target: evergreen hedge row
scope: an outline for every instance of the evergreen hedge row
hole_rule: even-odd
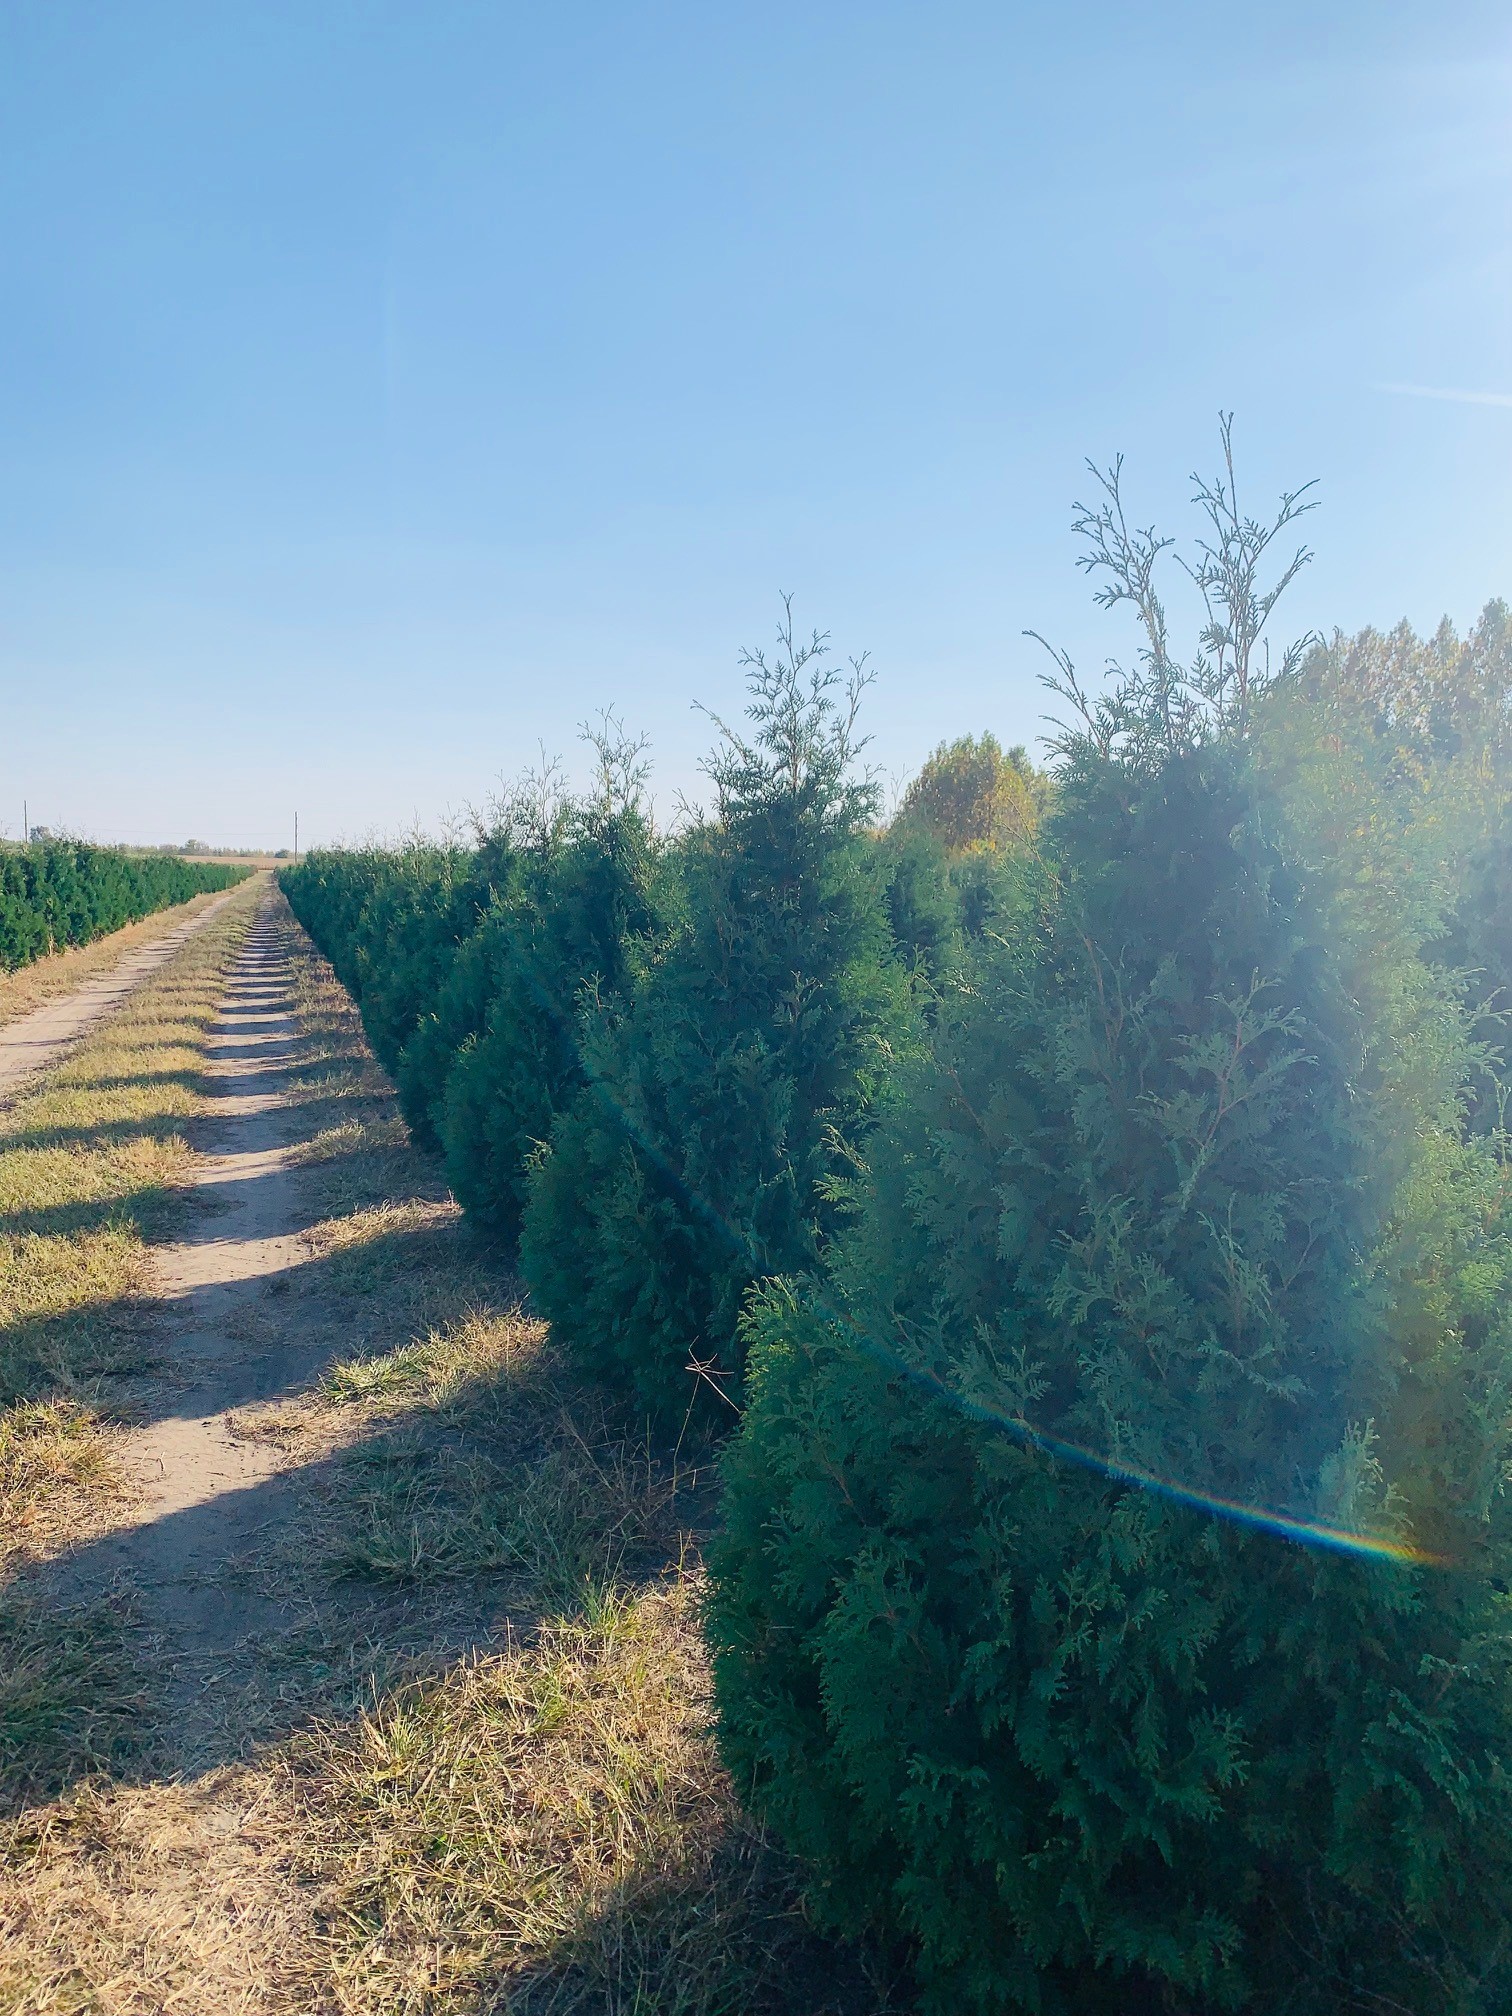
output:
[[[353,991],[416,1128],[443,1148],[459,1198],[509,1249],[568,1347],[675,1434],[697,1413],[731,1420],[709,1614],[724,1754],[748,1798],[807,1863],[820,1916],[894,1941],[928,2011],[1493,2011],[1512,2006],[1512,1432],[1512,1217],[1499,998],[1509,965],[1512,648],[1499,606],[1470,638],[1335,640],[1263,668],[1257,566],[1271,538],[1211,489],[1214,536],[1196,568],[1215,614],[1193,659],[1178,667],[1113,482],[1106,507],[1082,516],[1094,566],[1146,616],[1146,651],[1097,703],[1061,668],[1072,719],[1036,845],[952,855],[912,817],[885,834],[855,762],[855,701],[806,646],[752,662],[749,724],[720,734],[709,814],[672,839],[654,834],[623,759],[587,805],[507,815],[473,848],[314,855],[282,878],[296,911]]]
[[[1296,857],[1283,807],[1232,750],[1200,747],[1153,772],[1087,753],[1063,772],[1049,868],[1025,894],[1025,929],[989,945],[941,1005],[928,1054],[898,1082],[823,1280],[768,1285],[747,1313],[751,1393],[727,1465],[711,1618],[726,1756],[748,1796],[812,1864],[821,1911],[843,1930],[879,1922],[910,1945],[929,2011],[1503,2007],[1512,1864],[1507,1373],[1512,1364],[1512,1256],[1504,1149],[1464,1125],[1474,1052],[1458,988],[1422,962],[1377,977],[1379,1012],[1350,987],[1337,891]],[[1278,1507],[1307,1526],[1414,1543],[1444,1565],[1306,1545],[1202,1509]],[[1409,1069],[1372,1061],[1383,1039]]]
[[[46,841],[0,850],[0,969],[12,970],[58,950],[86,943],[161,909],[182,903],[203,892],[225,890],[246,877],[250,870],[236,865],[186,861],[170,856],[138,854],[71,841]]]

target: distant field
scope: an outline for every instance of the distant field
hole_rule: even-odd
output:
[[[242,852],[228,850],[213,852],[180,852],[176,857],[186,861],[228,865],[236,865],[262,869],[275,867],[282,861],[289,861],[292,857],[287,854]]]

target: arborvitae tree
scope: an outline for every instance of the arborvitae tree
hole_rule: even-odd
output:
[[[741,1302],[753,1278],[813,1262],[834,1223],[833,1186],[866,1123],[876,1085],[913,1026],[908,973],[892,952],[877,844],[871,834],[874,788],[856,774],[856,714],[866,674],[855,666],[848,684],[824,664],[825,639],[797,642],[787,613],[776,658],[749,654],[748,730],[725,726],[710,765],[715,807],[678,842],[674,922],[621,1013],[589,1012],[584,1041],[588,1085],[554,1126],[550,1151],[534,1170],[522,1241],[523,1269],[542,1310],[583,1361],[629,1385],[643,1404],[675,1428],[694,1403],[738,1400],[741,1362],[735,1333]]]
[[[484,1029],[513,932],[515,914],[561,836],[569,808],[560,784],[560,765],[544,762],[530,769],[476,820],[475,846],[463,876],[473,926],[456,941],[438,984],[416,1003],[415,1019],[394,1069],[407,1119],[419,1139],[432,1148],[443,1145],[446,1087],[462,1052],[474,1045]]]
[[[885,893],[888,917],[897,953],[909,967],[933,979],[952,970],[961,957],[963,929],[960,896],[951,878],[949,859],[936,837],[922,826],[890,832],[884,844]]]
[[[205,892],[224,889],[245,878],[249,870],[228,864],[190,863],[67,839],[48,839],[0,851],[0,970],[16,968],[65,947],[87,943],[132,921]]]
[[[365,1031],[377,1057],[395,1077],[406,1119],[419,1141],[436,1147],[435,1113],[452,1055],[435,1040],[436,1003],[457,998],[448,989],[460,955],[477,933],[480,917],[516,877],[518,850],[507,830],[489,829],[472,847],[415,840],[395,849],[314,850],[296,867],[281,871],[280,881],[296,914],[360,1006]]]
[[[1240,515],[1229,470],[1201,491],[1213,531],[1194,568],[1211,616],[1194,666],[1175,666],[1153,580],[1162,541],[1126,529],[1115,469],[1102,505],[1079,518],[1112,601],[1136,603],[1148,648],[1107,700],[1091,705],[1063,667],[1082,725],[1066,737],[1045,861],[1024,866],[1018,919],[978,944],[973,971],[943,998],[928,1058],[900,1076],[855,1188],[860,1217],[833,1250],[832,1282],[770,1286],[752,1314],[748,1412],[730,1449],[711,1618],[724,1750],[743,1790],[814,1866],[818,1908],[844,1927],[876,1922],[911,1946],[929,2011],[1413,2010],[1486,2012],[1505,2007],[1512,1886],[1506,1433],[1512,1267],[1500,1149],[1464,1136],[1471,1049],[1453,991],[1409,947],[1366,1004],[1350,995],[1336,941],[1349,907],[1292,831],[1252,730],[1265,679],[1259,566],[1275,531]],[[1395,1064],[1378,1060],[1374,1002],[1388,1003]],[[1359,1544],[1303,1545],[1325,1527]]]
[[[355,999],[359,999],[356,947],[356,932],[364,906],[379,881],[388,875],[391,858],[376,849],[311,849],[296,866],[279,870],[279,883],[300,923],[331,964],[338,978]]]
[[[445,1148],[456,1193],[472,1213],[512,1244],[517,1233],[525,1159],[539,1146],[556,1108],[582,1080],[577,1063],[577,994],[586,985],[611,994],[623,981],[628,944],[651,927],[656,848],[640,798],[645,778],[642,748],[607,714],[600,729],[586,732],[600,757],[597,786],[586,802],[574,804],[558,787],[555,764],[526,776],[480,826],[473,847],[416,842],[400,848],[314,853],[281,877],[297,914],[357,999],[376,1055],[394,1074],[407,1120],[420,1141]]]
[[[412,1131],[426,1145],[439,1146],[444,1140],[446,1091],[461,1054],[474,1045],[485,1027],[514,928],[514,915],[534,864],[520,852],[495,845],[495,874],[489,879],[489,899],[470,934],[459,942],[430,1008],[422,1012],[397,1061],[395,1077]]]
[[[455,845],[435,846],[418,841],[398,851],[363,907],[354,932],[354,965],[365,1030],[379,1060],[392,1072],[423,1014],[430,1008],[462,941],[475,929],[482,894],[474,877],[475,861],[471,851]],[[424,1125],[423,1115],[409,1114],[410,1119]]]
[[[584,990],[602,1014],[620,999],[657,928],[658,851],[644,802],[643,742],[627,740],[617,722],[607,715],[600,730],[588,732],[600,759],[596,788],[583,804],[569,804],[524,837],[522,870],[490,914],[475,946],[462,956],[438,1012],[438,1036],[444,1040],[474,1014],[447,1074],[440,1122],[450,1179],[458,1199],[511,1251],[518,1241],[529,1163],[545,1143],[553,1120],[584,1084],[579,1042]]]

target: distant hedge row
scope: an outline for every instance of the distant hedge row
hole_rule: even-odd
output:
[[[48,841],[0,851],[0,969],[11,970],[57,950],[89,942],[135,920],[208,891],[226,890],[247,876],[247,868],[213,863],[197,863],[68,841]]]
[[[640,804],[633,750],[604,746],[599,792],[582,805],[517,807],[473,848],[315,854],[281,878],[296,911],[352,990],[418,1135],[441,1146],[459,1199],[518,1258],[538,1305],[584,1366],[622,1386],[673,1436],[697,1418],[732,1423],[709,1615],[724,1751],[747,1796],[809,1864],[820,1916],[895,1941],[932,2012],[1483,2011],[1512,2007],[1512,1193],[1498,992],[1512,982],[1512,633],[1498,604],[1471,637],[1341,639],[1263,670],[1256,566],[1265,541],[1217,489],[1206,584],[1215,614],[1195,660],[1176,666],[1149,593],[1147,652],[1100,702],[1060,676],[1072,714],[1033,840],[951,853],[909,809],[885,832],[855,763],[854,702],[803,648],[753,663],[748,723],[714,752],[711,811],[674,837],[657,836]],[[1083,525],[1115,584],[1148,590],[1114,493]]]

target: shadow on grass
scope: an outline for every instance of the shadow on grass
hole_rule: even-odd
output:
[[[908,2006],[899,1968],[877,1953],[841,1945],[816,1931],[800,1906],[801,1872],[743,1816],[735,1816],[683,1869],[636,1871],[582,1913],[578,1922],[536,1960],[507,1978],[509,2016],[585,2016],[602,2011],[663,2016],[902,2016]]]
[[[148,1244],[171,1234],[181,1222],[183,1192],[176,1186],[162,1183],[114,1195],[28,1208],[0,1214],[0,1238],[78,1239],[88,1235],[114,1229],[134,1230]],[[214,1210],[215,1204],[207,1198],[207,1207]]]
[[[203,1080],[203,1072],[195,1067],[176,1067],[162,1070],[146,1070],[124,1074],[93,1076],[69,1079],[70,1087],[98,1094],[138,1090],[143,1087],[162,1087],[173,1086],[192,1092],[200,1090]],[[57,1130],[40,1129],[21,1129],[7,1136],[8,1145],[25,1144],[32,1133],[52,1138]]]
[[[662,1585],[684,1556],[690,1526],[707,1512],[704,1480],[634,1435],[532,1352],[467,1372],[479,1335],[519,1324],[513,1311],[480,1313],[475,1279],[451,1294],[451,1323],[396,1349],[387,1335],[354,1354],[342,1331],[339,1288],[323,1338],[250,1359],[240,1377],[242,1407],[320,1385],[339,1427],[343,1400],[378,1406],[349,1444],[304,1466],[137,1525],[118,1528],[28,1572],[0,1595],[0,1658],[10,1636],[36,1639],[48,1619],[60,1646],[82,1636],[99,1648],[93,1663],[60,1653],[17,1711],[0,1688],[0,1800],[62,1792],[74,1778],[106,1770],[120,1782],[154,1773],[154,1743],[103,1745],[94,1703],[110,1700],[103,1629],[112,1593],[133,1582],[153,1589],[188,1663],[222,1685],[270,1660],[281,1683],[208,1728],[194,1761],[201,1770],[244,1758],[252,1732],[260,1745],[280,1743],[315,1717],[357,1713],[403,1678],[530,1638],[543,1618],[573,1624]],[[116,1693],[141,1705],[151,1647],[119,1620],[112,1637]],[[196,1418],[193,1392],[162,1398],[157,1417]],[[302,1533],[297,1556],[268,1555],[268,1534]],[[46,1722],[50,1735],[31,1756],[25,1732]],[[328,1642],[312,1660],[308,1636],[317,1627]],[[340,1700],[333,1700],[328,1675],[340,1668]],[[430,1280],[426,1300],[437,1317],[437,1281]]]
[[[140,1764],[149,1735],[148,1690],[134,1654],[134,1620],[128,1596],[113,1592],[97,1601],[59,1606],[40,1593],[13,1585],[0,1592],[0,1820],[8,1820],[28,1804],[54,1796],[80,1776],[127,1775]]]
[[[0,1803],[52,1797],[83,1779],[142,1785],[162,1773],[246,1761],[266,1770],[299,1817],[285,1848],[297,1876],[329,1887],[347,1975],[362,1974],[362,2008],[384,2008],[385,1967],[436,1963],[435,2011],[509,2007],[525,2016],[873,2016],[898,2007],[857,1956],[816,1936],[798,1908],[794,1872],[742,1815],[712,1758],[691,1556],[711,1516],[707,1467],[659,1446],[552,1358],[491,1256],[458,1223],[433,1164],[375,1143],[391,1111],[341,1069],[364,1052],[314,1023],[304,1049],[215,1080],[219,1091],[279,1089],[312,1165],[295,1211],[283,1197],[278,1230],[313,1234],[308,1261],[198,1290],[165,1312],[131,1297],[13,1326],[0,1343],[38,1396],[126,1366],[114,1353],[153,1336],[142,1318],[167,1313],[210,1337],[240,1340],[203,1383],[128,1392],[137,1418],[190,1420],[315,1389],[338,1448],[296,1468],[89,1542],[0,1591],[0,1657],[19,1678],[0,1694]],[[135,1579],[148,1588],[177,1654],[172,1669],[118,1592]],[[201,1194],[197,1216],[182,1198],[189,1244],[226,1233]],[[284,1433],[250,1411],[237,1433]]]
[[[156,1363],[162,1349],[151,1322],[151,1305],[128,1295],[16,1319],[0,1330],[0,1407],[88,1396],[98,1401],[100,1381],[145,1373]]]

